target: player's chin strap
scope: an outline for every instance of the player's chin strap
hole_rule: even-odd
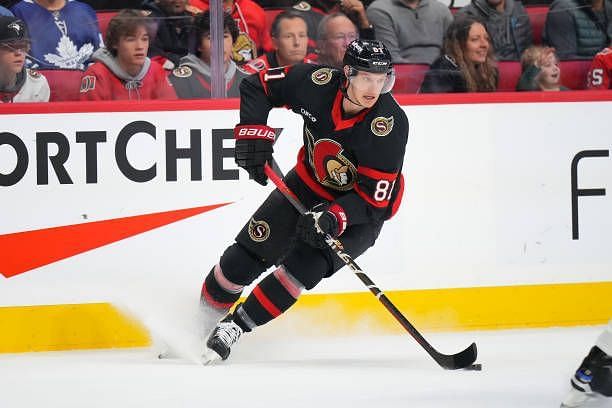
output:
[[[361,269],[355,262],[350,255],[345,252],[341,243],[326,233],[325,241],[333,252],[351,269],[370,291],[386,308],[396,319],[440,366],[446,369],[452,370],[472,367],[472,363],[477,359],[477,351],[476,344],[472,343],[469,347],[458,353],[451,355],[443,354],[437,351],[403,315],[377,286]],[[278,189],[300,214],[304,214],[309,210],[302,204],[297,196],[292,192],[279,175],[272,168],[267,162],[264,168],[265,173]]]
[[[357,102],[352,100],[350,96],[348,94],[348,86],[350,82],[350,78],[347,77],[346,82],[346,86],[342,86],[341,88],[341,92],[345,98],[355,105],[365,108],[367,107]]]

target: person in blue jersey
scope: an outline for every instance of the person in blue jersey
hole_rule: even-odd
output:
[[[103,44],[95,12],[90,6],[75,0],[22,0],[11,8],[14,15],[26,23],[29,29],[32,46],[28,62],[31,67],[46,69],[52,68],[71,69],[85,69],[91,62],[91,55]]]

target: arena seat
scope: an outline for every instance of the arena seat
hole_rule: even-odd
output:
[[[79,92],[81,80],[83,73],[81,70],[61,69],[41,69],[37,70],[46,77],[50,88],[50,101],[75,101],[79,99]]]
[[[118,14],[118,11],[114,10],[107,10],[103,11],[97,11],[96,13],[98,21],[99,28],[103,38],[105,38],[106,31],[109,23],[112,18],[113,17]]]
[[[498,91],[503,91],[507,92],[516,90],[516,86],[521,75],[521,65],[519,61],[501,61],[498,63],[499,75]]]
[[[393,93],[416,93],[418,90],[423,80],[425,73],[429,70],[429,65],[425,64],[396,64],[394,65],[396,77],[395,84],[393,88]]]
[[[587,75],[591,65],[591,60],[563,60],[560,62],[561,76],[561,83],[568,88],[575,90],[581,90],[586,89]]]
[[[527,13],[528,13],[533,34],[534,45],[542,44],[542,36],[548,10],[548,6],[529,6],[525,8]]]

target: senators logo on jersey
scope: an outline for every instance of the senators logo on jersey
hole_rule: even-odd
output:
[[[321,139],[315,142],[311,133],[307,130],[308,145],[310,160],[310,164],[318,181],[326,187],[341,191],[346,191],[352,189],[355,182],[357,172],[355,166],[344,156],[342,147],[339,143],[329,139]]]
[[[251,239],[256,242],[262,242],[268,239],[270,235],[270,228],[268,223],[264,221],[255,220],[254,218],[251,218],[248,228],[248,232]]]

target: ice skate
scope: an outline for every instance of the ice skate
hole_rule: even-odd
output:
[[[612,395],[612,357],[609,356],[596,346],[591,349],[591,350],[580,366],[571,380],[572,389],[561,405],[562,408],[569,408],[586,407],[591,402],[603,396],[608,396]]]
[[[236,344],[243,332],[242,328],[235,323],[231,314],[228,314],[224,319],[220,321],[214,329],[213,329],[206,342],[206,348],[202,356],[202,360],[203,364],[207,365],[219,360],[226,360],[229,356],[231,351],[231,347]]]

